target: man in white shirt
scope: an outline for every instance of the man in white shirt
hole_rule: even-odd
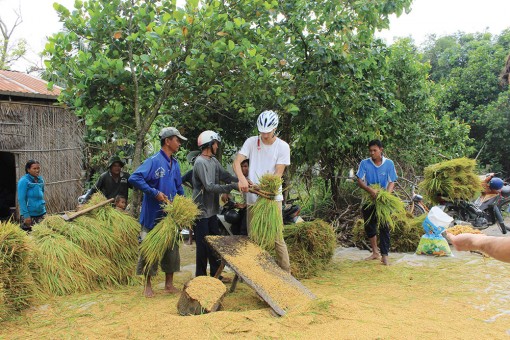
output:
[[[241,167],[241,163],[246,159],[250,159],[249,173],[249,177],[254,185],[258,185],[260,177],[267,173],[275,174],[281,177],[283,174],[286,166],[290,165],[290,148],[288,144],[276,136],[275,132],[279,122],[278,115],[273,111],[268,110],[261,113],[256,121],[260,135],[250,137],[246,140],[234,161],[233,168],[239,180],[238,184],[239,190],[246,193],[246,202],[248,205],[247,213],[248,225],[248,236],[250,233],[251,211],[251,207],[257,199],[257,195],[248,192],[250,184],[247,179],[243,174]],[[278,265],[285,271],[290,272],[290,264],[288,250],[282,235],[275,243],[275,247]],[[283,196],[281,193],[274,198],[278,203],[281,211]]]

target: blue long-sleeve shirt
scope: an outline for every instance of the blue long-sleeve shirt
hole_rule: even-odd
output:
[[[140,224],[149,230],[154,228],[157,222],[165,214],[161,208],[161,203],[156,198],[159,192],[164,193],[171,201],[176,194],[183,195],[184,191],[182,185],[180,169],[178,162],[175,158],[169,158],[161,149],[159,152],[146,160],[144,162],[129,178],[129,183],[144,193],[140,218]]]
[[[44,180],[41,175],[37,177],[37,182],[35,181],[35,177],[27,173],[18,182],[18,202],[21,215],[23,219],[31,217],[43,216],[46,212],[46,203],[44,199]]]

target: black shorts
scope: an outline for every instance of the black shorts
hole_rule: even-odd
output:
[[[378,226],[377,219],[375,213],[375,206],[371,206],[363,205],[361,209],[362,210],[362,214],[364,221],[364,226],[365,232],[368,238],[371,238],[377,235],[378,230],[377,232]]]

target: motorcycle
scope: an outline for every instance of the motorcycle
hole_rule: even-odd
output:
[[[466,222],[470,223],[475,229],[483,230],[497,223],[502,233],[506,234],[510,227],[505,225],[504,220],[510,212],[510,186],[492,173],[483,176],[481,176],[483,191],[480,196],[473,202],[461,200],[452,202],[442,199],[440,203],[446,213],[453,217],[455,224],[462,224]]]
[[[292,204],[297,200],[295,199],[288,199],[284,205],[282,207],[282,212],[284,225],[288,225],[290,224],[304,222],[304,221],[300,215],[301,207],[296,204]]]

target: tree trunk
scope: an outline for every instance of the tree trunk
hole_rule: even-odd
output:
[[[227,291],[225,285],[219,280],[213,277],[205,276],[198,276],[186,283],[177,305],[178,313],[181,315],[199,315],[216,311],[221,307],[221,303]]]
[[[133,157],[133,171],[137,169],[141,165],[143,153],[145,137],[146,132],[140,132],[136,137],[134,154]],[[133,217],[138,218],[140,214],[142,195],[143,193],[139,190],[134,189],[133,192],[133,198],[131,202],[132,205],[131,214]]]

